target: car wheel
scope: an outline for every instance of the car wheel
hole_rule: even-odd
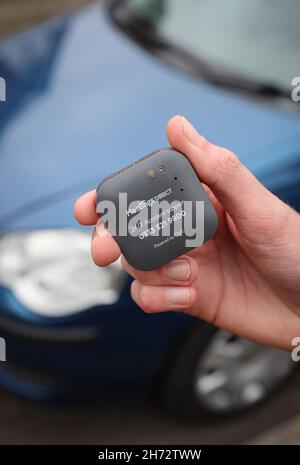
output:
[[[160,386],[160,399],[165,407],[178,415],[192,419],[215,418],[240,413],[266,400],[287,381],[294,370],[295,366],[289,353],[245,340],[230,333],[203,322],[199,322],[185,338],[165,369]]]

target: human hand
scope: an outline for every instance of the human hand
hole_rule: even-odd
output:
[[[300,215],[265,188],[240,162],[236,156],[228,150],[214,145],[202,137],[185,118],[176,115],[168,122],[167,133],[170,144],[188,158],[205,187],[219,217],[219,226],[213,238],[202,246],[156,270],[146,272],[135,269],[122,257],[123,266],[134,279],[131,286],[132,298],[147,314],[171,310],[182,311],[198,317],[240,336],[262,343],[286,349],[290,348],[293,337],[300,336]],[[92,255],[96,265],[105,266],[116,260],[122,254],[118,245],[106,229],[100,227],[92,235]],[[96,224],[99,217],[96,213],[95,190],[79,197],[74,208],[75,216],[80,223],[86,225]]]

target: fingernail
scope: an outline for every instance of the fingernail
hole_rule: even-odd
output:
[[[181,281],[188,281],[191,272],[189,264],[186,260],[180,259],[182,260],[175,260],[170,263],[163,268],[163,270],[165,277],[172,280]]]
[[[196,130],[195,129],[189,121],[183,116],[181,116],[182,123],[183,129],[184,134],[187,139],[191,142],[192,142],[192,138],[193,134]]]
[[[96,232],[97,236],[101,237],[105,237],[110,235],[110,234],[104,223],[100,220],[102,219],[100,218],[97,223],[96,226]]]
[[[189,288],[171,287],[167,289],[167,295],[168,301],[170,304],[177,305],[188,305],[190,301],[190,292]]]
[[[188,123],[189,124],[185,117],[183,116],[181,116],[182,125],[183,127],[183,131],[185,136],[188,137],[187,131],[188,127]]]
[[[205,140],[204,138],[184,116],[181,116],[182,123],[183,129],[184,134],[188,141],[194,145],[198,146],[200,144]]]

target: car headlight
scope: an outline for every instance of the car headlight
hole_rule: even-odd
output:
[[[16,233],[4,234],[0,239],[0,284],[10,289],[21,303],[34,312],[47,316],[64,316],[78,312],[96,305],[114,304],[118,299],[126,276],[119,261],[105,268],[99,268],[93,263],[90,253],[90,232],[78,230],[63,230],[45,230],[22,233]]]

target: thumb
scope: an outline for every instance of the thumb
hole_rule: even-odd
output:
[[[208,185],[229,215],[236,222],[237,226],[243,229],[244,219],[249,226],[248,220],[254,219],[256,223],[260,220],[273,218],[281,213],[285,204],[269,191],[251,174],[234,153],[225,148],[214,145],[197,132],[195,128],[183,116],[174,116],[169,122],[167,126],[167,133],[170,144],[181,152],[189,159],[201,181]]]

